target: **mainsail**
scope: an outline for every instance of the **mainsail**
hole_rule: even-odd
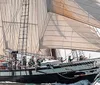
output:
[[[58,48],[67,49],[91,50],[92,51],[100,51],[100,39],[94,27],[100,27],[99,20],[94,17],[91,13],[89,13],[84,9],[82,7],[77,0],[74,2],[76,0],[30,0],[29,14],[28,31],[27,48],[27,52],[30,53],[36,53],[40,50],[39,49],[55,48],[54,49]],[[21,14],[22,10],[23,0],[6,0],[6,3],[2,3],[0,9],[1,15],[0,24],[1,28],[0,32],[0,39],[1,41],[4,37],[6,38],[2,41],[2,45],[5,47],[0,48],[0,54],[3,54],[4,49],[10,49],[15,51],[18,50],[18,43],[20,27],[21,22],[20,21]],[[49,1],[49,5],[48,3]]]
[[[100,2],[97,0],[81,0],[83,1],[77,0],[47,0],[48,10],[48,12],[51,12],[59,14],[68,18],[70,18],[83,23],[88,24],[92,26],[98,27],[99,29],[100,25],[100,16],[99,18],[100,12],[99,13],[100,6],[98,5]]]

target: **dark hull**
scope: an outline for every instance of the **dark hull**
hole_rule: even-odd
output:
[[[71,73],[65,74],[62,75],[64,76],[61,76],[62,74],[61,75],[56,73],[57,74],[50,74],[38,75],[34,75],[20,76],[3,76],[1,77],[0,75],[0,81],[9,81],[13,82],[26,83],[55,83],[56,82],[61,83],[65,83],[69,84],[70,83],[74,83],[78,81],[87,79],[88,80],[91,82],[93,82],[95,77],[96,77],[97,74],[86,75],[75,77],[72,76],[76,73],[72,72]]]
[[[54,83],[56,82],[61,83],[65,83],[70,84],[68,83],[73,83],[77,82],[81,80],[86,80],[84,79],[91,81],[89,82],[93,82],[96,76],[99,72],[99,67],[93,66],[95,64],[92,62],[85,62],[87,61],[79,63],[64,64],[56,66],[49,65],[44,67],[38,67],[37,69],[35,68],[28,69],[14,70],[8,70],[0,71],[0,81],[9,81],[13,82],[26,83]]]
[[[65,83],[69,84],[70,83],[74,83],[81,80],[86,80],[84,79],[91,81],[89,82],[93,82],[95,77],[96,77],[96,74],[94,74],[86,76],[82,76],[75,78],[70,79],[66,78],[64,78],[56,74],[51,74],[53,75],[46,75],[32,76],[26,76],[25,78],[25,76],[21,78],[21,77],[18,79],[13,81],[24,83],[56,83],[54,82],[61,83]]]

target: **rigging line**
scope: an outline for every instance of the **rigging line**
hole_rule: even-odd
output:
[[[66,32],[65,32],[66,28],[64,28],[64,33],[63,34],[64,34],[63,40],[62,40],[62,48],[63,48],[63,44],[64,44],[64,38],[66,39],[65,34]],[[64,8],[64,5],[63,5],[63,8]],[[62,2],[62,0],[60,2]],[[64,1],[64,0],[63,0]]]
[[[33,34],[38,32],[34,32],[34,30],[33,31],[30,31],[31,32],[30,35],[31,35],[30,40],[31,40],[30,44],[33,46],[32,40],[34,42],[34,44],[36,44],[36,41],[37,39],[36,39],[34,37],[32,38],[32,32],[34,32]],[[33,3],[33,1],[31,2],[32,8],[31,9],[34,9],[33,7],[33,4],[35,5],[35,10],[36,10],[36,3]],[[37,47],[34,47],[34,49],[32,48],[30,50],[31,52],[36,49],[35,48],[37,49],[38,46]],[[34,27],[31,28],[30,26],[30,30],[32,30]],[[36,26],[37,24],[35,24],[35,30],[36,30]],[[34,14],[31,11],[32,15]],[[36,15],[36,11],[34,15]],[[33,18],[36,18],[36,17],[33,17]],[[36,19],[35,19],[35,22],[36,22]],[[36,0],[35,1],[36,2]],[[38,45],[38,43],[37,44]],[[37,34],[36,34],[37,35]],[[33,35],[34,36],[34,35]],[[34,40],[34,41],[33,40]]]
[[[3,39],[4,45],[5,43],[4,47],[7,48],[6,36],[4,32],[4,25],[2,21],[2,27]]]
[[[1,37],[0,42],[0,46],[2,49],[3,43],[3,39]]]
[[[93,43],[96,47],[95,43],[94,43],[90,41],[85,37],[80,34],[80,33],[73,29],[74,31],[75,32],[84,39],[91,43],[92,45]],[[67,21],[66,22],[67,24]],[[92,28],[91,27],[91,29],[92,29]],[[95,34],[96,34],[96,33],[95,32]],[[98,38],[99,38],[99,37],[98,36]]]
[[[30,46],[33,46],[29,48],[31,48],[30,52],[31,51],[32,52],[34,50],[33,47],[34,49],[32,41],[34,38],[34,36],[32,39],[32,32],[35,30],[31,30],[31,34],[30,32],[31,36],[31,41],[30,39],[31,43],[30,41]],[[35,42],[34,40],[33,42]],[[31,29],[32,29],[32,28],[31,27]],[[32,51],[32,49],[33,49],[33,50]]]
[[[65,35],[64,36],[60,29],[58,25],[57,25],[52,17],[51,18],[51,19],[53,22],[57,30],[62,37],[66,38]]]
[[[32,18],[30,19],[30,16],[29,16],[29,23],[32,21],[34,23],[34,18],[36,17],[34,15],[35,15],[36,11],[34,12],[34,10],[35,8],[34,8],[36,6],[34,5],[33,0],[30,0],[30,10],[32,9],[33,11],[28,12],[32,15],[33,15],[33,16],[31,16]],[[34,7],[33,7],[34,6]],[[33,16],[34,16],[34,17]]]
[[[1,39],[0,42],[0,46],[2,49],[3,50],[2,46],[3,44],[3,39]]]
[[[39,15],[39,12],[37,11],[37,18],[36,16],[37,22],[37,35],[38,41],[36,47],[37,45],[36,49],[37,47],[39,52],[40,48],[38,47],[40,47],[39,42],[40,44],[39,39],[40,39],[39,30],[40,26],[39,28],[39,22],[38,24],[39,20],[39,17],[38,19]],[[35,0],[35,4],[36,8],[35,6],[36,10],[40,9],[39,8],[38,6],[40,6],[38,4],[39,0]]]
[[[89,4],[95,3],[94,2],[98,4],[100,4],[100,1],[94,0],[88,0],[84,2],[93,1]],[[83,2],[80,2],[80,0],[77,1],[81,3]],[[75,0],[72,1],[77,2]]]
[[[46,13],[46,16],[44,20],[43,27],[42,26],[43,31],[42,29],[42,34],[40,35],[40,39],[42,39],[46,30],[49,23],[50,19],[52,16],[52,14],[50,14]],[[48,19],[48,20],[47,21],[47,19]],[[44,28],[45,29],[43,29],[43,28]]]
[[[46,9],[43,9],[43,13],[45,13],[47,15],[43,16],[42,16],[44,21],[42,27],[43,30],[42,31],[40,36],[39,37],[40,41],[42,39],[47,28],[50,18],[47,17],[49,17]],[[44,4],[44,8],[47,8],[46,2],[44,3],[42,4]],[[42,3],[42,2],[41,1],[41,3]],[[44,15],[45,14],[43,14],[43,15]],[[39,26],[38,27],[39,29]],[[38,44],[37,45],[38,47]]]
[[[16,45],[17,41],[16,38],[18,33],[17,32],[18,29],[16,25],[13,25],[12,32],[12,37],[13,41],[12,39],[12,44],[15,44],[13,47],[14,50],[16,50]],[[13,28],[14,28],[14,29],[13,30]]]
[[[65,79],[74,79],[80,76],[68,77],[67,77],[57,72],[55,72],[54,67],[51,65],[49,65],[51,69],[52,69],[54,73],[56,73],[60,76]],[[74,71],[71,69],[66,69],[69,70]]]
[[[11,40],[10,47],[12,47],[13,50],[15,46],[15,45],[14,40],[15,42],[14,35],[15,37],[14,30],[15,29],[11,29],[16,27],[15,26],[14,23],[11,28],[10,32],[11,34],[10,33],[11,37],[10,40],[11,38],[10,42]],[[13,45],[14,43],[14,46],[11,45]]]
[[[89,3],[87,6],[87,4],[85,4],[87,1],[85,3],[83,3],[79,1],[78,2],[78,3],[77,2],[77,1],[74,0],[75,3],[76,1],[77,5],[79,2],[81,4],[89,7],[94,8],[99,10],[100,8],[96,7],[94,7],[91,5],[88,5],[91,4],[93,3]],[[98,3],[96,2],[94,3],[95,5],[100,4],[100,2]]]
[[[52,16],[52,15],[51,13],[48,17],[50,18],[48,19],[47,23],[45,18],[44,26],[45,26],[43,31],[42,32],[42,36],[39,38],[42,39],[44,35],[48,25],[50,20]],[[46,27],[45,25],[46,23]],[[47,17],[46,16],[46,18],[47,18]]]
[[[98,29],[99,28],[94,28],[94,29],[99,37],[100,37],[100,33]]]
[[[5,47],[4,45],[5,49],[7,46],[6,41],[6,37],[4,31],[4,25],[2,21],[2,30],[3,36],[1,37],[3,37],[2,41],[3,39],[2,44],[4,42],[3,46],[5,43]],[[1,13],[1,22],[3,19],[3,15]]]
[[[3,17],[7,18],[6,17],[6,12]],[[5,6],[4,11],[6,11],[6,6],[4,5]]]
[[[14,38],[15,34],[14,36],[14,29],[12,29],[13,28],[15,28],[15,26],[13,22],[12,24],[11,31],[11,36],[10,40],[11,38],[10,42],[11,41],[10,45],[13,45],[14,43],[14,46],[11,46],[12,49],[16,48],[15,47],[15,42],[13,42],[17,40],[15,39]],[[12,1],[13,4],[12,4],[10,8],[13,6],[14,6],[12,10],[12,11],[17,8],[18,5],[17,4],[18,0],[16,1]],[[14,13],[13,11],[11,18],[12,16],[13,18]],[[16,17],[15,20],[13,21],[16,21]]]
[[[83,15],[73,11],[67,10],[64,8],[60,7],[57,5],[54,6],[62,9],[66,11],[73,12],[71,13],[77,14],[83,17],[87,18],[89,16]],[[97,19],[95,19],[92,15],[90,18],[97,21],[99,23]],[[99,13],[98,15],[100,15]],[[90,14],[89,13],[89,15],[90,15]],[[95,25],[95,24],[94,23],[94,25]]]
[[[100,52],[100,49],[98,48],[92,48],[94,47],[90,48],[88,47],[89,48],[85,47],[79,47],[73,46],[74,50],[81,50],[86,49],[83,51],[89,51]],[[48,47],[53,47],[51,46],[55,47],[53,46],[59,46],[59,49],[62,49],[61,47],[63,46],[61,45],[48,45]],[[72,48],[70,46],[66,46],[68,47],[64,46],[64,48],[68,49]]]
[[[24,24],[21,22],[16,22],[18,21],[13,22],[7,21],[3,21],[4,23],[8,23],[19,24]],[[30,25],[36,25],[38,24],[32,23],[27,23]],[[25,24],[26,24],[26,23],[25,22]]]
[[[16,50],[16,45],[17,47],[16,43],[17,45],[17,39],[16,38],[18,34],[17,32],[19,32],[17,30],[19,29],[19,25],[18,24],[14,24],[13,22],[12,34],[12,44],[14,44],[13,48],[12,49]],[[17,22],[17,19],[16,20]]]
[[[87,31],[84,32],[83,30],[79,31],[81,30],[77,31],[79,30],[76,31],[83,34],[87,33],[90,34],[95,34],[92,32],[85,32]],[[53,32],[52,31],[56,32],[58,30],[52,29],[54,30],[48,29],[47,31]],[[68,32],[69,33],[73,31],[66,31],[65,29],[65,31],[61,29],[62,32]],[[66,28],[70,26],[61,26],[57,25],[57,26]],[[53,24],[51,27],[54,26]],[[48,26],[50,26],[49,24]],[[88,31],[90,31],[89,29]],[[74,32],[76,32],[75,30]],[[72,27],[72,26],[71,25],[71,27]],[[73,25],[73,27],[74,27],[74,26]],[[77,28],[78,28],[78,27],[77,26]],[[85,28],[86,28],[86,27],[85,26]],[[98,37],[98,39],[99,39],[99,38]]]
[[[87,45],[85,44],[89,45],[91,43],[85,42],[73,41],[73,43],[76,43],[79,44],[77,43],[84,44]],[[58,42],[63,42],[61,41],[63,40],[45,40],[43,41],[50,42],[50,41],[53,42],[51,41]],[[66,43],[67,42],[72,43],[72,41],[63,41],[64,42]],[[95,44],[100,45],[99,43],[92,43]]]
[[[14,10],[16,5],[13,7],[11,7],[12,4],[13,6],[13,2],[14,1],[10,0],[11,2],[11,5],[9,5],[9,7],[7,7],[11,10],[9,10],[11,14],[10,14],[9,18],[13,16],[12,13],[13,8],[14,8]],[[16,3],[16,0],[15,1]]]
[[[70,5],[67,3],[65,3],[57,1],[54,0],[54,2],[60,3],[74,8],[81,10],[81,9],[75,6],[71,5]],[[100,8],[94,7],[88,4],[88,5],[85,4],[80,2],[81,4],[89,7],[94,8],[99,10]],[[73,3],[76,3],[74,4],[79,5],[78,3],[74,1]],[[69,1],[70,1],[71,0],[69,0]],[[80,7],[81,6],[79,6],[79,7]],[[83,10],[82,9],[82,11],[83,11]]]
[[[59,35],[51,34],[46,34],[44,35],[48,37],[49,36],[53,36],[57,38],[61,37]],[[90,37],[85,36],[86,39],[87,37],[87,39],[91,38],[91,40],[95,40],[100,39],[100,37],[97,38],[97,37],[94,38],[90,36]],[[82,35],[79,36],[73,36],[73,39],[77,38],[81,38],[79,37],[82,36]],[[67,38],[68,37],[72,37],[69,35],[64,36]],[[76,33],[75,31],[74,33]],[[71,32],[70,31],[70,33],[71,33]],[[85,34],[84,33],[84,35],[85,35]],[[81,42],[82,42],[82,41],[81,40]],[[83,37],[83,38],[84,38],[84,37]]]
[[[10,26],[9,33],[11,34],[9,35],[10,37],[9,37],[10,43],[9,43],[9,47],[12,47],[11,45],[14,45],[12,44],[12,37],[14,37],[12,36],[12,31],[11,30],[13,26]],[[14,46],[13,47],[14,47]]]
[[[18,37],[16,39],[16,36],[18,36],[19,35],[19,31],[20,29],[20,28],[19,25],[15,25],[17,26],[14,28],[18,30],[17,31],[17,35],[16,35],[15,36],[16,40],[15,44],[16,42],[16,50],[19,48],[17,47],[18,45]],[[16,33],[16,30],[15,29],[15,32]],[[16,28],[19,28],[18,29]]]
[[[17,15],[20,10],[21,6],[22,8],[22,2],[20,8],[19,6],[15,13],[13,17],[12,21],[14,21]],[[10,23],[9,26],[7,28],[11,25]],[[5,14],[6,14],[6,13],[5,12]]]
[[[37,11],[37,10],[36,6],[37,8],[36,4],[37,6],[36,0],[35,1],[34,6],[35,4],[34,8],[35,6],[34,10]],[[35,46],[33,50],[35,50],[35,47],[37,50],[38,46],[38,42],[36,48]],[[34,18],[36,23],[36,21],[37,17],[35,17]],[[36,12],[33,14],[36,16]],[[36,24],[35,26],[35,31],[36,29]],[[34,41],[35,43],[35,39],[33,37]],[[37,33],[36,35],[38,35]]]
[[[15,36],[14,30],[16,30],[11,28],[12,35],[11,33],[12,40],[11,43],[12,49],[16,48],[15,47],[15,44],[13,47],[12,45],[15,43],[13,42],[17,40],[14,38]],[[15,28],[15,25],[11,26],[14,28]]]
[[[58,6],[58,5],[54,5],[53,7],[55,6],[56,7],[59,9],[59,8],[67,12],[71,12],[77,15],[79,15],[86,18],[89,16],[83,15],[83,14],[79,14],[78,12],[75,12],[68,9],[67,11],[66,9]],[[91,19],[98,21],[98,20],[95,19],[93,16],[91,16]],[[100,14],[97,14],[100,15]],[[90,14],[91,15],[91,14]]]
[[[11,24],[9,24],[8,28],[10,26],[11,28]],[[15,20],[15,17],[13,17],[13,20]],[[19,11],[18,8],[16,13]],[[15,14],[15,16],[16,16],[16,15]]]
[[[61,31],[59,27],[58,25],[59,25],[56,13],[55,15],[57,24],[56,25],[55,21],[52,22],[55,24],[56,28],[58,28],[58,30],[59,28],[58,33],[62,34],[60,35],[63,36],[62,41],[62,49],[63,47],[64,41],[63,43],[64,39],[65,37],[66,39],[65,34],[65,27],[64,29],[64,33],[61,33]],[[53,19],[52,17],[52,20],[55,20]],[[58,14],[58,16],[59,16],[59,15]]]
[[[63,57],[62,56],[60,52],[60,49],[57,49],[56,51],[59,57]]]

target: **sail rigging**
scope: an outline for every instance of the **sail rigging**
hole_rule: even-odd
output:
[[[10,0],[10,1],[8,0],[7,3],[8,4],[3,4],[3,6],[1,6],[1,10],[2,20],[4,31],[6,36],[6,40],[8,43],[8,48],[12,49],[13,50],[18,50],[18,40],[20,28],[20,23],[22,24],[20,21],[21,13],[22,9],[21,11],[22,5],[23,4],[22,1],[24,0]],[[35,53],[37,51],[38,47],[38,33],[37,29],[38,31],[37,20],[36,18],[37,16],[36,12],[30,11],[29,15],[30,14],[28,26],[29,26],[28,31],[29,31],[28,36],[28,41],[27,39],[28,43],[27,41],[28,45],[27,46],[29,54],[30,53]],[[31,0],[30,9],[31,10],[32,10],[36,11],[37,7],[36,9],[36,5],[35,1]],[[30,44],[32,47],[33,48],[30,48]]]
[[[100,3],[100,2],[97,2],[97,0],[82,0],[84,1],[76,0],[47,0],[48,10],[48,12],[51,12],[62,15],[63,16],[67,17],[80,22],[93,26],[99,28],[100,26],[99,22],[100,24],[100,20],[98,16],[99,14],[100,16],[100,14],[99,10],[100,6],[97,5],[97,3]]]
[[[73,57],[70,56],[67,58],[64,60],[63,59],[62,57],[58,59],[57,60],[55,49],[70,49],[73,51],[78,50],[91,51],[100,51],[100,37],[97,32],[96,27],[100,28],[99,20],[96,16],[91,13],[91,10],[87,11],[83,4],[85,4],[86,0],[82,2],[82,4],[77,0],[4,0],[7,2],[5,3],[4,3],[0,0],[0,46],[0,54],[4,56],[5,54],[6,58],[6,62],[3,62],[7,65],[6,66],[0,65],[4,67],[2,71],[1,69],[0,76],[0,81],[9,81],[25,83],[39,83],[43,82],[45,83],[50,82],[48,83],[59,82],[66,82],[68,83],[75,82],[74,78],[78,81],[83,78],[85,79],[89,79],[94,80],[95,75],[99,73],[99,67],[96,60],[92,59],[88,59],[88,60],[83,56],[85,55],[82,56],[78,59],[79,56],[77,56],[77,62],[75,62],[71,63],[74,58],[77,54],[82,55],[83,54],[79,51],[79,54],[78,53],[72,53]],[[66,61],[67,63],[67,59],[68,59],[68,64],[63,62]],[[92,1],[87,1],[88,4]],[[4,53],[8,51],[8,54]],[[92,3],[96,4],[95,2]],[[52,55],[49,54],[51,53]],[[47,79],[46,81],[44,80]]]
[[[95,30],[93,26],[98,27],[100,27],[99,20],[89,12],[89,13],[85,10],[86,9],[79,4],[81,4],[78,0],[34,0],[30,0],[29,14],[28,31],[27,48],[27,52],[30,53],[36,53],[40,50],[38,49],[44,49],[51,48],[49,49],[56,48],[72,49],[87,50],[96,51],[100,51],[100,44],[99,39],[100,39]],[[3,24],[4,34],[5,32],[5,38],[7,45],[7,47],[2,47],[2,49],[0,47],[0,51],[6,48],[13,50],[18,50],[18,40],[20,28],[21,21],[20,23],[21,14],[22,10],[21,9],[23,0],[6,0],[6,2],[5,4],[1,4],[0,10],[2,19],[1,20],[0,18],[1,30]],[[1,41],[4,37],[4,36],[0,36],[1,37],[0,39]],[[1,52],[3,52],[4,51],[0,52],[1,56],[3,54],[5,54]],[[48,1],[51,3],[49,4],[48,5]],[[2,41],[2,45],[4,42],[5,41]],[[2,29],[0,32],[1,32],[2,34]],[[65,11],[66,10],[68,11]],[[77,12],[79,13],[76,13]],[[65,14],[62,14],[63,13]],[[65,15],[66,14],[68,15]],[[1,23],[4,23],[2,24]]]
[[[49,23],[45,32],[43,39],[40,41],[42,42],[44,47],[53,48],[61,48],[74,49],[78,50],[76,49],[83,50],[90,50],[99,51],[99,46],[100,48],[99,44],[100,46],[99,39],[100,39],[96,32],[94,28],[85,24],[78,22],[75,21],[68,18],[66,18],[62,16],[56,14],[52,14],[52,18]]]

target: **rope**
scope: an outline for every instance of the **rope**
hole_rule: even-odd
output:
[[[95,78],[94,80],[96,80],[100,75],[100,71]]]
[[[13,14],[10,9],[10,13],[9,17],[12,17],[12,14],[14,15],[12,19],[11,20],[11,21],[15,21],[16,19],[16,17],[20,9],[18,8],[21,7],[20,5],[17,9],[17,7],[14,8],[16,8],[16,12],[13,12]],[[8,31],[9,33],[12,33],[13,31],[13,35],[14,34],[13,30],[11,31],[11,27],[12,29],[11,25],[13,25],[14,28],[14,24],[15,23],[11,24],[8,25],[5,33]],[[14,36],[11,36],[11,34],[10,35],[11,37],[6,39],[10,40],[11,43],[14,43],[15,39],[14,41]],[[8,8],[10,8],[10,5],[12,5],[14,3],[11,1],[12,4],[10,4],[9,3]],[[8,15],[5,15],[6,17],[5,18],[9,15],[5,12],[5,14],[6,14]],[[5,11],[7,10],[7,7],[5,7]],[[16,1],[14,2],[15,4],[13,5],[17,6],[15,5],[16,3]],[[9,27],[10,29],[10,30],[8,29]],[[2,11],[3,13],[3,8]],[[11,45],[10,43],[9,46]],[[2,16],[3,18],[3,15]],[[7,32],[7,34],[8,34],[8,33]],[[7,35],[7,37],[8,37],[8,36]],[[13,46],[13,48],[14,48],[14,47]]]
[[[64,76],[59,73],[57,73],[59,76],[65,79],[74,79],[78,77],[80,76],[72,77],[68,77]],[[53,71],[54,72],[55,72],[54,69],[52,65],[50,65],[50,67]]]

